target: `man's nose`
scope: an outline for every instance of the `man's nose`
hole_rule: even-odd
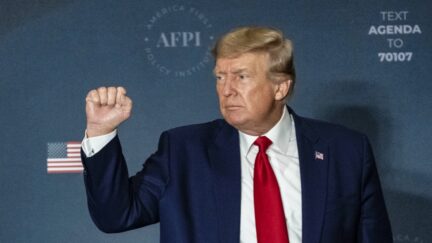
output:
[[[235,90],[234,83],[235,83],[234,78],[232,75],[227,75],[226,79],[223,86],[223,95],[225,96],[229,96],[235,94]]]

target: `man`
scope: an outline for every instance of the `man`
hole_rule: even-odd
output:
[[[291,43],[278,30],[260,27],[244,27],[229,32],[218,41],[213,51],[216,61],[214,70],[220,110],[224,119],[201,124],[172,129],[162,133],[157,151],[149,157],[140,172],[129,178],[116,131],[117,127],[131,115],[132,103],[124,88],[103,87],[90,91],[86,99],[87,127],[82,156],[85,168],[84,174],[90,213],[96,225],[104,232],[119,232],[160,222],[161,242],[189,242],[300,243],[373,243],[392,242],[391,230],[373,157],[367,138],[363,135],[339,126],[300,117],[284,104],[294,88],[295,76]]]

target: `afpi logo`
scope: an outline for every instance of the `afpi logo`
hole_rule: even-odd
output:
[[[196,47],[200,47],[201,45],[201,36],[200,38],[201,32],[196,31],[198,32],[168,32],[170,33],[161,32],[160,36],[157,42],[157,47],[191,47],[195,46]]]
[[[210,48],[213,44],[212,25],[206,15],[197,8],[179,4],[162,8],[155,12],[148,20],[146,24],[147,34],[144,40],[146,45],[144,50],[145,56],[150,65],[154,67],[162,75],[181,78],[190,76],[202,70],[212,59],[210,52]]]

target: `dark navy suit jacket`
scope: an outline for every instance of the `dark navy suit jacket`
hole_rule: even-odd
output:
[[[89,158],[82,154],[85,169],[84,175],[90,214],[96,225],[104,232],[119,232],[159,222],[161,243],[230,243],[239,242],[240,217],[241,177],[239,138],[238,131],[223,120],[216,120],[208,123],[177,128],[164,132],[161,136],[157,152],[150,156],[141,170],[135,176],[129,177],[118,137],[114,138],[108,145],[95,155]],[[294,118],[299,154],[302,194],[302,233],[303,243],[383,243],[392,242],[392,235],[373,155],[367,138],[363,135],[339,126],[300,117],[290,110]]]

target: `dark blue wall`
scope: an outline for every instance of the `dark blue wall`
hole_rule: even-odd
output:
[[[155,148],[159,134],[166,129],[185,124],[202,122],[219,117],[212,73],[213,60],[208,56],[208,48],[219,35],[239,25],[268,25],[280,28],[295,42],[295,54],[298,79],[295,95],[290,104],[298,114],[343,124],[367,133],[373,144],[394,232],[395,242],[432,242],[432,151],[430,147],[432,111],[431,32],[432,23],[430,15],[431,1],[304,1],[241,1],[237,0],[205,1],[122,1],[118,0],[74,1],[35,0],[31,1],[14,1],[2,0],[0,4],[0,117],[2,139],[0,154],[0,242],[158,242],[159,230],[157,225],[125,233],[108,235],[98,231],[91,221],[87,210],[82,174],[47,174],[47,142],[81,141],[85,127],[84,98],[88,90],[103,85],[121,85],[126,87],[135,104],[132,118],[120,128],[120,134],[131,173],[137,172],[144,160]],[[407,25],[404,33],[395,33],[394,26]]]

